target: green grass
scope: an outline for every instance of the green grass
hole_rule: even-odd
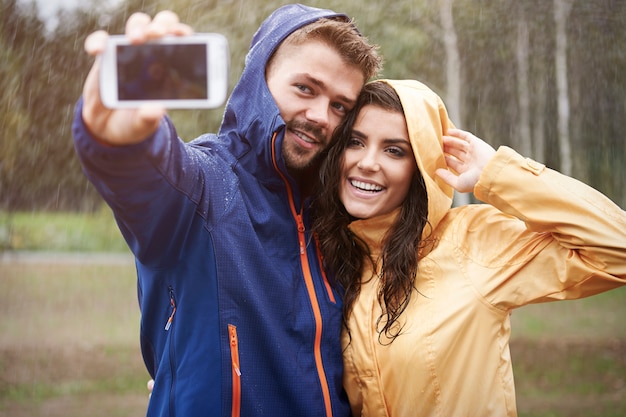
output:
[[[626,339],[626,320],[624,319],[626,311],[626,286],[618,289],[583,299],[530,305],[513,312],[511,319],[513,337],[534,340],[541,340],[545,338],[557,338],[562,341],[566,339],[584,340],[588,339],[592,340],[617,338]]]
[[[140,315],[137,302],[135,269],[131,257],[112,263],[85,263],[81,262],[59,263],[32,262],[20,260],[0,262],[0,280],[3,290],[3,300],[0,307],[0,416],[24,417],[28,416],[73,417],[128,416],[145,414],[148,392],[145,385],[149,377],[143,365],[138,340]]]
[[[132,260],[118,263],[32,263],[20,261],[0,264],[0,280],[3,290],[3,300],[0,307],[0,416],[28,417],[93,417],[143,415],[147,404],[146,373],[140,356],[138,338],[139,314],[137,306],[135,276]],[[622,289],[584,300],[530,306],[513,313],[513,338],[511,344],[520,417],[614,417],[626,415],[626,333],[621,322],[626,304],[626,291]]]
[[[624,318],[626,311],[626,287],[580,300],[539,304],[524,307],[513,313],[511,349],[520,417],[616,417],[626,415],[626,322]]]
[[[106,206],[99,211],[94,213],[38,212],[0,212],[0,250],[31,251],[55,251],[66,252],[71,251],[94,252],[123,252],[128,250],[111,212]]]

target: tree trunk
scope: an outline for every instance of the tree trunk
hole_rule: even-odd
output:
[[[554,0],[554,16],[556,31],[556,42],[555,61],[557,86],[558,114],[558,135],[561,171],[565,175],[572,175],[572,167],[571,146],[569,132],[569,114],[570,116],[568,85],[567,66],[567,21],[572,5],[572,0]]]
[[[532,137],[533,143],[533,158],[539,162],[546,163],[545,125],[546,121],[547,96],[546,89],[546,75],[543,73],[539,73],[535,78],[534,98],[533,113],[533,133]]]
[[[533,156],[532,142],[530,120],[530,99],[529,76],[529,30],[527,21],[522,9],[518,15],[517,26],[516,60],[517,60],[517,79],[518,101],[519,112],[518,125],[518,133],[519,135],[516,148],[522,155],[529,157]]]
[[[447,91],[445,99],[446,105],[450,119],[460,128],[462,124],[461,103],[461,71],[460,56],[452,9],[453,0],[442,0],[438,2],[441,22],[443,33],[443,38],[446,54],[446,73]],[[455,193],[454,200],[454,206],[465,205],[471,203],[470,193]]]
[[[445,100],[450,119],[456,124],[462,124],[461,105],[461,81],[460,56],[458,48],[458,42],[454,24],[454,20],[452,12],[452,4],[454,0],[440,0],[439,5],[440,17],[443,30],[443,38],[446,54],[446,75],[447,91]]]

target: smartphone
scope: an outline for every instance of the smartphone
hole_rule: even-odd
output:
[[[110,108],[130,108],[137,107],[145,103],[155,103],[171,109],[194,108],[217,108],[223,104],[227,96],[228,84],[229,52],[227,39],[223,35],[215,33],[202,33],[189,36],[171,36],[141,44],[131,44],[124,35],[110,36],[105,49],[101,56],[100,91],[103,104]]]

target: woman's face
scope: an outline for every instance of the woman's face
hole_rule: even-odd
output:
[[[411,180],[416,170],[416,165],[408,135],[404,115],[398,112],[386,110],[374,105],[366,105],[361,110],[356,119],[349,142],[344,152],[339,195],[341,201],[350,215],[357,218],[364,219],[389,213],[402,204],[408,192]]]

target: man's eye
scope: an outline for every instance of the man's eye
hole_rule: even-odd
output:
[[[298,84],[297,83],[296,88],[303,92],[307,93],[311,91],[310,90],[306,85]]]
[[[348,111],[348,109],[343,104],[339,103],[335,103],[334,105],[333,103],[333,108],[334,108],[338,111],[342,113],[347,113]]]

